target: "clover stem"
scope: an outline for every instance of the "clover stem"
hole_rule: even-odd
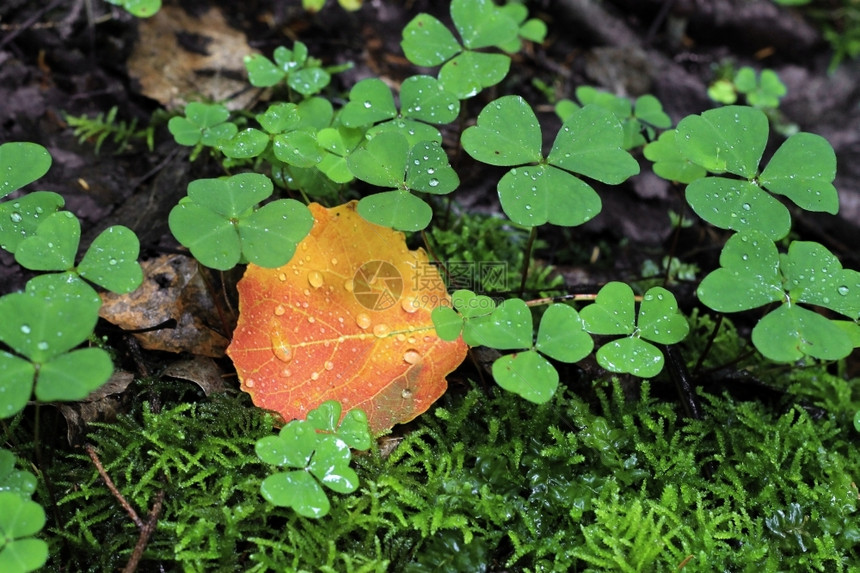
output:
[[[523,267],[521,272],[522,276],[520,286],[519,294],[520,298],[524,297],[531,256],[533,246],[537,236],[537,227],[531,227],[530,233],[525,248],[524,252]]]
[[[677,225],[676,226],[673,233],[672,240],[666,261],[666,268],[662,286],[666,286],[669,283],[671,275],[672,261],[675,255],[680,233],[682,228],[687,205],[686,201],[682,200],[678,215]]]
[[[718,314],[713,328],[705,347],[699,357],[693,369],[693,374],[694,376],[698,375],[699,371],[715,340],[723,319],[723,314]]]

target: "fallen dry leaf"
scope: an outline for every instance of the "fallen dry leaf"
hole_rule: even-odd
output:
[[[221,326],[220,318],[214,306],[211,293],[199,273],[198,264],[194,259],[180,255],[165,255],[142,262],[144,281],[140,288],[128,294],[102,293],[103,304],[99,316],[126,330],[138,330],[154,327],[174,318],[175,326],[134,334],[144,348],[174,352],[187,352],[198,355],[219,357],[223,355],[229,341],[221,334],[215,330]]]
[[[226,387],[223,381],[223,372],[216,362],[211,358],[203,356],[196,356],[191,359],[173,362],[162,371],[162,376],[167,376],[192,382],[198,385],[205,395],[226,392]]]
[[[168,109],[180,108],[190,101],[208,100],[224,102],[229,109],[242,109],[257,95],[254,90],[248,91],[243,57],[253,52],[243,33],[229,26],[219,9],[212,8],[198,15],[191,15],[178,6],[165,5],[151,18],[139,20],[139,38],[127,63],[130,75],[139,81],[142,93],[158,101]]]
[[[278,412],[287,420],[304,418],[308,411],[331,399],[340,401],[345,411],[359,407],[367,413],[372,432],[379,433],[422,414],[447,388],[445,377],[463,361],[467,348],[461,339],[450,343],[437,338],[430,316],[433,307],[449,300],[444,283],[422,249],[408,251],[403,234],[368,222],[355,212],[354,202],[330,209],[314,204],[309,205],[316,221],[309,235],[300,243],[292,260],[283,267],[268,270],[250,264],[239,284],[239,322],[227,352],[235,364],[243,390],[252,395],[255,405]]]
[[[82,400],[75,402],[65,402],[57,404],[58,409],[65,419],[67,424],[67,439],[70,445],[76,443],[79,436],[85,435],[88,424],[95,422],[113,422],[121,409],[122,401],[122,395],[135,378],[132,373],[124,371],[115,371],[107,382],[92,392]]]

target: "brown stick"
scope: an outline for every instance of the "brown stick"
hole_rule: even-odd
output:
[[[84,448],[93,462],[99,474],[110,491],[129,515],[137,527],[143,529],[145,526],[144,522],[140,519],[136,512],[120,492],[106,472],[99,459],[92,445],[88,444],[84,446]]]
[[[143,553],[150,537],[156,528],[158,518],[161,511],[165,494],[163,489],[158,492],[154,505],[148,515],[147,523],[142,527],[138,541],[126,566],[123,570],[123,573],[133,573],[136,569],[143,555]]]

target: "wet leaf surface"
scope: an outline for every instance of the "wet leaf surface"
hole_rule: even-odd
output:
[[[283,267],[268,270],[250,264],[239,284],[240,318],[228,353],[236,366],[243,387],[259,406],[280,412],[286,421],[305,418],[308,411],[331,399],[340,401],[346,411],[357,407],[366,411],[372,432],[378,433],[419,415],[447,390],[446,376],[465,358],[466,347],[460,338],[450,343],[437,338],[430,316],[432,309],[449,299],[444,284],[423,250],[408,251],[402,234],[367,222],[355,210],[355,202],[330,209],[311,203],[315,224],[309,236],[301,242],[293,259]]]

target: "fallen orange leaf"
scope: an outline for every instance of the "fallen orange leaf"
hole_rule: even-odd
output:
[[[286,421],[305,418],[308,411],[331,399],[340,401],[345,411],[359,407],[367,413],[371,430],[376,434],[424,413],[447,389],[445,377],[463,361],[467,348],[462,339],[450,343],[437,338],[430,316],[432,308],[449,300],[445,285],[422,249],[408,251],[403,234],[368,222],[355,212],[355,201],[329,210],[315,203],[309,206],[315,220],[311,233],[299,245],[293,260],[278,269],[266,269],[250,264],[239,284],[239,322],[227,352],[235,364],[243,390],[249,393],[257,406],[279,412]]]

